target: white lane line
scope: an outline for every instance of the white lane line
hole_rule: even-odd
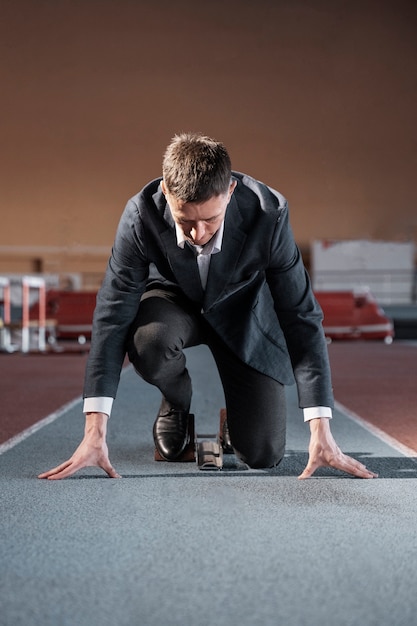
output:
[[[62,406],[61,408],[42,419],[2,444],[0,444],[0,455],[14,447],[45,426],[53,422],[75,406],[75,405],[83,401],[80,395],[79,397]]]
[[[406,446],[380,429],[349,409],[339,402],[335,401],[335,409],[339,411],[360,425],[366,430],[405,456],[417,458],[417,451]]]
[[[82,402],[83,400],[82,396],[80,396],[67,403],[60,408],[23,431],[0,445],[0,455],[11,449],[44,427],[52,423],[57,419],[70,410],[77,404]],[[123,376],[126,371],[127,371],[133,368],[130,364],[122,369],[121,376]]]

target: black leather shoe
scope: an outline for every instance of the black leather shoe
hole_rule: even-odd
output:
[[[189,416],[188,411],[170,408],[165,401],[162,402],[160,410],[153,427],[153,434],[155,445],[161,457],[168,461],[173,461],[179,457],[185,449],[189,442],[188,422]]]

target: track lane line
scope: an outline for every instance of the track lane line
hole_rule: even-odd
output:
[[[66,412],[73,408],[78,403],[82,402],[82,396],[80,396],[67,403],[60,408],[21,432],[19,433],[0,445],[0,455],[14,447],[47,425],[52,423]]]
[[[80,395],[62,406],[58,409],[21,432],[1,444],[0,445],[0,456],[43,428],[44,427],[52,423],[68,411],[75,407],[79,403],[83,403],[83,397]],[[125,372],[131,369],[132,365],[123,366],[121,373],[121,378]]]
[[[337,410],[353,421],[360,425],[366,430],[405,456],[411,458],[417,458],[417,451],[404,445],[396,439],[389,435],[384,431],[371,423],[346,407],[346,406],[335,400],[335,409]]]

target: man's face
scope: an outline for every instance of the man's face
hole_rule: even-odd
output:
[[[193,244],[203,246],[210,240],[220,227],[225,215],[227,206],[236,185],[236,181],[232,182],[228,192],[218,196],[214,196],[208,200],[201,203],[188,202],[184,202],[169,193],[163,181],[161,182],[162,190],[166,197],[174,220],[184,234],[185,239]]]

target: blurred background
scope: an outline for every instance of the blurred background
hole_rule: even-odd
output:
[[[162,153],[176,131],[202,131],[224,142],[230,151],[234,169],[248,173],[281,191],[289,200],[292,224],[307,265],[311,259],[311,243],[321,239],[417,242],[416,178],[417,44],[417,2],[406,0],[209,0],[2,0],[0,27],[1,220],[0,235],[0,273],[72,273],[79,276],[77,287],[94,289],[101,278],[117,224],[126,201],[151,179],[160,176]]]

